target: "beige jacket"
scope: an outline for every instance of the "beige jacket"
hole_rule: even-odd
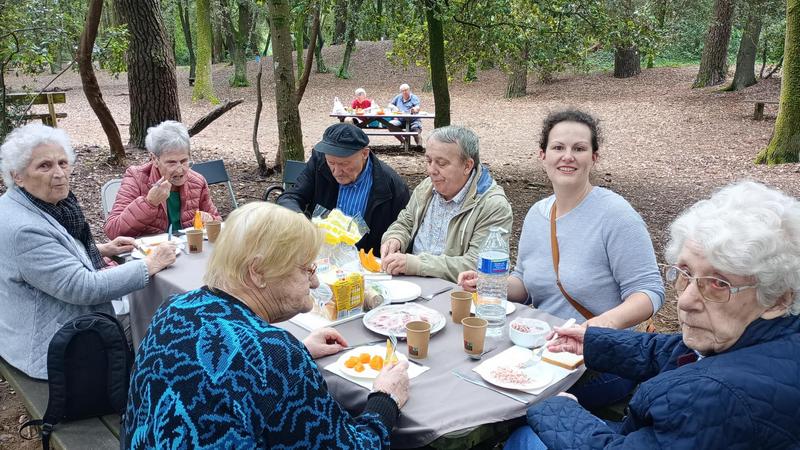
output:
[[[441,278],[455,282],[460,272],[476,269],[479,250],[487,237],[492,226],[499,226],[511,232],[513,217],[512,209],[502,188],[493,180],[486,167],[481,166],[481,173],[474,177],[461,211],[449,223],[446,243],[444,253],[438,256],[424,253],[419,255],[407,254],[406,274]],[[433,194],[433,186],[430,178],[426,178],[415,189],[406,207],[400,213],[397,219],[382,236],[382,243],[393,238],[400,240],[402,252],[410,252],[413,247],[413,242],[424,218]]]

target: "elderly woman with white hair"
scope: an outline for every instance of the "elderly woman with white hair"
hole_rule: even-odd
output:
[[[408,395],[408,362],[385,366],[374,382],[363,412],[353,417],[333,399],[314,359],[339,352],[348,342],[333,328],[317,329],[301,342],[277,324],[313,308],[308,289],[319,286],[314,263],[323,239],[319,230],[301,214],[271,203],[253,202],[236,209],[229,217],[210,258],[205,276],[206,286],[174,297],[157,311],[137,355],[125,414],[126,448],[234,448],[371,449],[390,448],[390,434]]]
[[[149,128],[145,143],[150,155],[150,161],[142,165],[129,167],[126,171],[112,210],[109,214],[104,228],[106,235],[112,238],[122,235],[137,237],[167,232],[170,226],[176,231],[190,226],[197,210],[203,221],[220,220],[221,218],[210,196],[208,185],[204,177],[189,168],[190,156],[190,145],[188,131],[184,125],[175,121],[165,121],[157,126]]]
[[[75,154],[65,132],[39,124],[31,124],[11,131],[0,149],[2,176],[7,190],[0,200],[0,234],[4,241],[0,251],[0,357],[33,378],[47,379],[47,351],[50,340],[63,324],[81,315],[93,312],[113,313],[111,301],[145,286],[152,275],[175,261],[175,245],[165,243],[145,258],[115,267],[108,267],[104,258],[132,250],[133,238],[120,236],[108,243],[96,244],[77,198],[70,189],[70,177],[75,161]]]
[[[528,426],[514,432],[505,449],[603,449],[607,448],[734,449],[766,448],[773,449],[800,449],[800,309],[800,202],[776,190],[754,182],[741,182],[727,187],[689,208],[673,222],[666,257],[669,264],[663,268],[666,282],[675,289],[681,334],[648,334],[594,327],[555,328],[560,337],[548,349],[583,354],[588,367],[642,382],[630,403],[623,423],[606,423],[591,415],[568,396],[558,396],[539,403],[527,410]]]

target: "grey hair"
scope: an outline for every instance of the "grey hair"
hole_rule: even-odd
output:
[[[148,128],[145,141],[145,145],[148,151],[158,157],[162,155],[165,151],[182,150],[190,151],[190,140],[187,128],[181,123],[176,121],[168,120],[156,126]]]
[[[789,314],[800,315],[800,202],[780,191],[752,181],[743,181],[726,186],[706,200],[699,201],[681,214],[670,226],[670,240],[664,253],[670,265],[675,263],[682,248],[688,239],[701,246],[708,261],[717,270],[735,275],[756,277],[758,285],[756,291],[759,303],[768,308],[774,306],[782,295],[788,292],[792,292],[792,302],[789,308]]]
[[[401,91],[407,89],[411,90],[410,89],[410,86],[408,84],[404,83],[400,85],[399,90]]]
[[[355,95],[357,96],[361,94],[367,95],[366,94],[366,92],[364,88],[358,88],[356,89],[355,90]]]
[[[462,152],[462,161],[472,159],[476,168],[480,166],[479,147],[479,137],[471,130],[465,127],[457,125],[452,125],[434,129],[427,141],[434,140],[442,143],[451,144],[457,144]]]
[[[4,183],[9,190],[16,187],[12,173],[18,173],[22,171],[30,164],[33,150],[43,144],[52,144],[60,146],[64,151],[71,166],[75,163],[76,157],[68,136],[63,130],[36,123],[32,123],[13,130],[6,138],[0,149],[0,166]]]

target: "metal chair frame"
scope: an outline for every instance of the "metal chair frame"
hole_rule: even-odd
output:
[[[192,164],[191,169],[203,176],[206,180],[207,184],[210,185],[221,183],[226,183],[234,208],[238,208],[238,203],[228,174],[225,168],[223,160],[219,159],[218,160],[214,160],[197,163]]]

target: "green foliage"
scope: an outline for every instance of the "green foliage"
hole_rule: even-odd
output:
[[[95,45],[93,52],[93,59],[101,65],[99,66],[115,75],[127,71],[126,52],[128,48],[129,40],[127,25],[120,25],[115,27],[110,27],[105,30],[99,40],[104,43],[102,46]]]

